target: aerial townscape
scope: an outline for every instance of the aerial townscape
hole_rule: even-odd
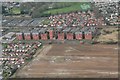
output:
[[[2,2],[2,27],[0,27],[1,32],[0,37],[0,43],[2,44],[1,48],[2,50],[0,60],[1,60],[0,64],[1,70],[0,76],[5,79],[12,78],[26,78],[117,78],[118,76],[118,37],[119,37],[118,33],[120,32],[119,28],[120,22],[120,13],[118,12],[119,8],[120,2],[110,2],[112,1],[104,2],[99,2],[94,1],[90,2]]]

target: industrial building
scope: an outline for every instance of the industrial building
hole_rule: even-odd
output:
[[[92,32],[91,31],[87,31],[83,34],[85,35],[85,39],[90,40],[91,40],[93,36],[92,37]]]
[[[33,27],[40,26],[40,24],[43,19],[39,18],[27,19],[22,18],[24,19],[13,18],[15,19],[3,19],[2,22],[2,26],[9,27],[31,27],[35,26]]]
[[[33,19],[33,21],[29,24],[27,25],[31,27],[32,26],[39,26],[40,24],[40,20],[42,19],[37,18]]]
[[[62,28],[58,29],[57,27],[57,29],[51,28],[47,29],[49,28],[40,28],[42,29],[36,28],[32,30],[26,31],[25,31],[17,33],[16,34],[16,38],[19,40],[24,40],[22,39],[28,40],[32,40],[30,39],[37,40],[55,40],[53,39],[62,40],[83,40],[81,39],[91,40],[93,39],[97,32],[97,28],[95,27],[90,27],[76,28],[71,28],[69,27],[64,29]]]
[[[24,39],[27,40],[31,40],[32,39],[31,36],[31,32],[29,31],[25,31],[24,34]]]
[[[86,39],[90,40],[93,39],[94,35],[95,37],[96,31],[97,29],[95,27],[91,27],[86,31],[84,32],[85,38]]]
[[[39,29],[35,29],[31,31],[32,35],[32,39],[35,40],[39,40],[40,38],[39,33]]]
[[[69,33],[71,29],[72,28],[66,28],[62,31],[65,33],[65,39],[68,39],[69,41],[69,37],[72,35],[69,35]]]
[[[23,40],[24,38],[23,37],[23,33],[21,32],[17,33],[16,32],[16,36],[17,40]]]
[[[62,32],[58,32],[58,38],[56,39],[60,40],[64,40],[65,38],[65,34]]]
[[[48,30],[49,35],[49,39],[52,40],[54,37],[54,29],[53,28]]]
[[[48,39],[48,35],[47,28],[41,28],[39,31],[40,35],[40,39],[43,40],[47,40]]]
[[[79,31],[75,32],[75,38],[76,40],[80,40],[83,39],[83,32],[82,31]]]

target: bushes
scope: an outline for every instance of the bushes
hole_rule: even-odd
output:
[[[15,14],[16,15],[21,14],[21,12],[20,8],[12,8],[10,11],[10,13],[14,15]]]
[[[7,44],[5,43],[2,44],[3,48],[7,48]]]
[[[41,23],[45,25],[46,25],[50,23],[50,20],[46,19]]]
[[[2,75],[5,79],[9,78],[10,74],[11,76],[11,71],[10,70],[8,71],[9,70],[4,70],[2,74]]]

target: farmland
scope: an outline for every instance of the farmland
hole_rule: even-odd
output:
[[[56,44],[51,44],[53,45],[44,45],[42,50],[39,52],[38,56],[34,58],[32,62],[31,62],[23,68],[16,73],[16,77],[28,78],[32,77],[33,78],[38,77],[61,77],[59,78],[67,77],[71,78],[78,77],[83,77],[83,78],[87,77],[91,78],[90,77],[100,78],[98,77],[104,78],[106,77],[113,78],[117,77],[118,71],[117,73],[118,67],[118,62],[117,64],[118,59],[117,48],[118,50],[117,45],[103,45],[99,44],[95,45],[77,45],[64,44],[60,45]]]

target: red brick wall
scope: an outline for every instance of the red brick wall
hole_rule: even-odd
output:
[[[85,39],[91,40],[92,38],[92,33],[87,33],[89,34],[85,34]]]
[[[64,40],[64,33],[58,33],[58,40]]]
[[[41,36],[41,40],[47,40],[48,39],[47,34],[48,33],[43,33],[45,34],[40,34]]]
[[[67,39],[69,40],[73,40],[73,33],[67,33]]]
[[[50,40],[51,39],[53,39],[53,34],[54,36],[53,31],[54,30],[50,30],[49,33]]]
[[[75,34],[75,39],[79,40],[83,39],[83,37],[82,33],[80,34]]]
[[[16,38],[19,40],[23,40],[23,38],[22,34],[20,35],[16,35]]]
[[[32,36],[34,40],[39,40],[39,34],[33,34],[33,36]]]
[[[29,35],[25,35],[24,38],[25,36],[25,40],[31,40],[31,36]]]

